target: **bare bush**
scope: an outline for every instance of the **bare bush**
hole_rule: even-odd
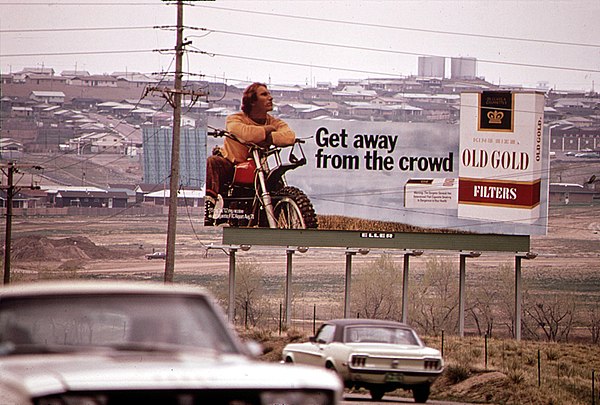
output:
[[[265,276],[264,272],[255,259],[243,258],[236,263],[235,292],[235,321],[243,324],[247,326],[256,326],[263,321],[268,314],[268,304],[266,298],[264,284]],[[226,302],[227,292],[226,286],[222,286],[219,296],[222,302]]]
[[[420,284],[416,284],[410,289],[411,317],[412,323],[421,329],[422,333],[438,336],[443,330],[452,331],[456,330],[458,315],[457,311],[458,301],[458,281],[453,263],[439,260],[436,256],[426,261],[426,268]]]
[[[537,331],[541,330],[546,339],[553,342],[568,341],[569,335],[572,329],[574,321],[575,305],[575,300],[573,294],[563,295],[555,294],[551,296],[528,296],[524,303],[524,327],[537,337]]]
[[[509,332],[514,338],[514,271],[508,264],[502,264],[499,269],[497,282],[484,283],[468,293],[467,298],[467,312],[475,323],[479,336],[486,334],[492,338],[495,325],[505,325]]]
[[[591,336],[592,343],[596,344],[600,343],[600,304],[596,303],[587,309],[587,320],[586,324]]]
[[[353,313],[358,313],[360,317],[396,320],[401,318],[402,284],[402,278],[400,269],[393,260],[392,256],[388,254],[383,254],[366,265],[361,266],[353,277],[352,284],[352,301]]]

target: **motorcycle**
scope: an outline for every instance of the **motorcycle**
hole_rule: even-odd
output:
[[[273,146],[265,147],[256,144],[243,141],[228,131],[209,126],[208,136],[218,137],[226,137],[247,146],[250,152],[250,157],[244,162],[235,165],[234,173],[232,181],[226,185],[226,192],[218,195],[213,212],[212,218],[216,225],[223,224],[238,227],[264,227],[284,229],[306,229],[318,227],[317,217],[313,206],[310,200],[303,191],[296,187],[288,185],[284,173],[304,165],[307,161],[301,145],[306,141],[297,138],[294,144],[285,148]],[[287,160],[282,159],[282,152],[286,148],[290,149]]]

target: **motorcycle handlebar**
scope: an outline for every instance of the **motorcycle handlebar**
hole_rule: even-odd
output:
[[[266,149],[259,145],[241,140],[233,134],[226,130],[210,126],[206,126],[213,131],[207,131],[207,135],[214,137],[227,137],[240,143],[249,146],[257,147],[262,149]],[[303,139],[295,138],[295,143],[303,144],[307,142]]]

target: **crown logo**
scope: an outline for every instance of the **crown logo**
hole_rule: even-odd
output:
[[[488,121],[489,119],[489,124],[502,124],[502,120],[504,116],[504,112],[494,110],[487,113]]]

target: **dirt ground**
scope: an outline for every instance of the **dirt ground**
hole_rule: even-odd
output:
[[[163,277],[165,264],[164,260],[147,260],[144,254],[165,250],[167,223],[166,216],[146,217],[132,217],[122,216],[114,218],[14,218],[12,227],[13,279],[56,277],[62,272],[87,277],[129,277],[145,279]],[[537,259],[522,261],[523,279],[545,291],[570,291],[584,295],[586,299],[600,300],[600,219],[597,206],[562,206],[550,208],[548,235],[531,237],[531,251],[538,253]],[[221,229],[203,227],[199,218],[191,218],[181,214],[177,226],[175,280],[205,283],[210,287],[226,281],[230,258],[220,249],[206,247],[221,244]],[[306,253],[293,255],[293,281],[303,300],[339,302],[343,295],[345,267],[345,257],[343,248],[312,248]],[[286,266],[285,248],[254,245],[248,252],[239,251],[235,257],[239,260],[251,260],[257,263],[272,281],[274,295],[285,278]],[[467,282],[476,284],[490,279],[500,266],[514,266],[514,255],[484,252],[480,258],[468,260]],[[458,262],[457,252],[427,252],[422,256],[411,259],[411,273],[423,271],[427,259],[434,255]],[[353,258],[353,268],[370,263],[380,252],[374,250],[368,255]],[[402,252],[398,252],[397,261],[402,266]]]

